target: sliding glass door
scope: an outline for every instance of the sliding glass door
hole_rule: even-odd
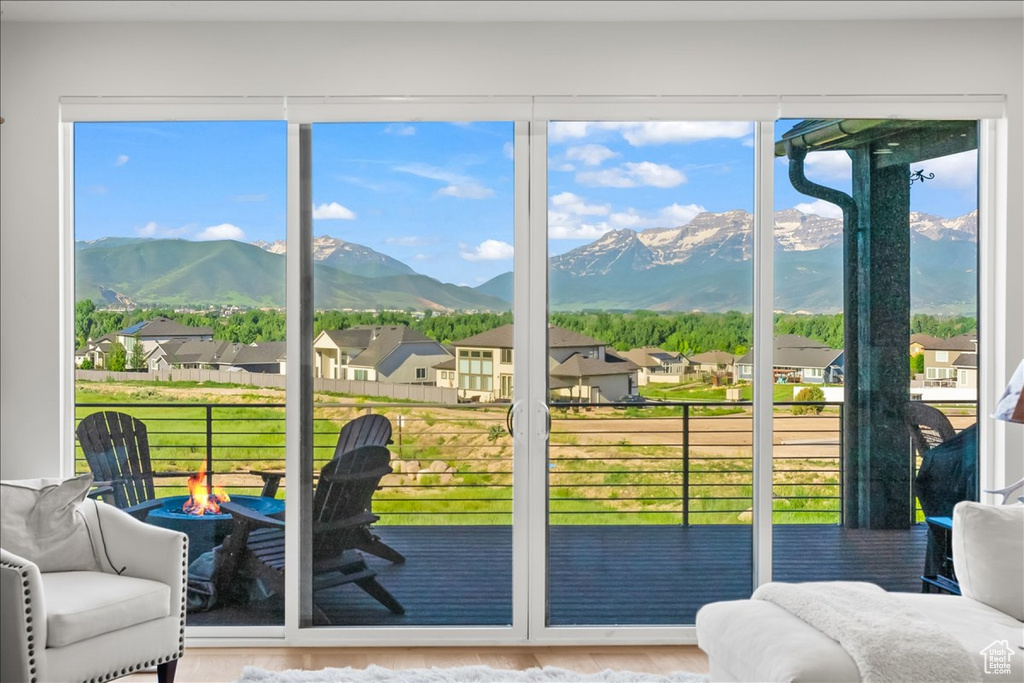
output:
[[[548,626],[692,625],[698,608],[710,601],[748,597],[752,587],[753,452],[751,383],[736,376],[736,362],[750,350],[752,336],[754,169],[753,124],[745,121],[551,121],[547,126],[548,323],[546,357],[551,425],[547,462],[548,524],[547,561]]]

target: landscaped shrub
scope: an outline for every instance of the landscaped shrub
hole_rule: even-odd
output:
[[[794,400],[800,402],[821,402],[825,401],[825,395],[823,390],[818,387],[805,387],[798,392]],[[823,410],[824,406],[819,404],[815,405],[792,405],[792,413],[796,415],[813,414],[820,414]]]

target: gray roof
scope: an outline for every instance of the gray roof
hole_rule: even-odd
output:
[[[507,324],[453,343],[458,347],[513,348],[513,324]],[[583,347],[604,346],[604,343],[593,338],[556,326],[549,326],[549,348]]]
[[[324,330],[323,334],[327,336],[334,344],[340,348],[351,348],[355,347],[365,349],[369,344],[372,339],[373,332],[371,328],[363,327],[340,330]]]
[[[455,370],[457,366],[455,358],[450,358],[442,362],[434,365],[433,367],[438,370]]]
[[[622,359],[614,360],[604,360],[587,357],[575,352],[567,360],[551,369],[550,375],[554,377],[572,377],[577,378],[615,375],[631,373],[637,370],[638,366],[631,361]]]
[[[285,354],[285,342],[255,342],[249,345],[220,340],[199,340],[173,339],[158,345],[151,355],[164,355],[170,364],[189,364],[194,363],[242,366],[247,365],[275,363],[283,359]]]
[[[937,338],[931,337],[928,344],[924,344],[925,350],[939,350],[976,352],[977,333],[970,333],[948,338]]]
[[[953,361],[952,366],[960,368],[977,368],[977,354],[972,352],[968,353],[962,353]]]
[[[143,337],[181,337],[212,336],[213,332],[212,328],[206,327],[190,327],[164,317],[157,317],[143,323],[138,323],[120,331],[119,334],[130,336],[137,334]]]
[[[780,335],[774,339],[773,362],[773,367],[814,368],[826,368],[832,365],[843,353],[843,349],[831,349],[826,344],[797,335]],[[753,349],[736,361],[737,364],[748,365],[753,364]]]
[[[620,355],[628,359],[640,367],[658,367],[665,363],[675,363],[682,362],[684,359],[681,354],[666,351],[657,347],[642,347],[619,352]]]
[[[420,332],[403,325],[378,328],[375,338],[371,340],[364,350],[351,359],[349,364],[370,367],[374,367],[389,355],[401,344],[414,343],[428,343],[436,345],[438,355],[445,352],[441,345]]]
[[[736,360],[736,356],[730,353],[722,351],[710,351],[691,356],[691,360],[697,363],[709,365],[712,364],[731,364]]]

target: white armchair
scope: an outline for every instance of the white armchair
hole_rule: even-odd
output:
[[[100,559],[101,570],[41,572],[36,564],[0,547],[0,680],[31,683],[83,681],[89,683],[106,681],[156,665],[160,683],[173,683],[176,664],[184,649],[185,604],[187,573],[187,537],[181,533],[150,526],[109,505],[87,501],[79,507],[90,530],[99,529],[102,537],[90,539]]]

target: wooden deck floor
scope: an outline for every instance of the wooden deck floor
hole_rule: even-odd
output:
[[[549,624],[554,625],[641,625],[692,624],[697,610],[710,601],[750,597],[751,585],[751,529],[743,526],[555,526],[549,531]],[[408,557],[405,565],[394,565],[367,555],[380,580],[404,605],[407,614],[396,617],[352,584],[318,592],[314,600],[335,625],[505,625],[511,622],[511,527],[487,526],[442,527],[420,526],[379,526],[376,530],[383,539]],[[924,527],[895,531],[854,530],[822,525],[776,526],[773,577],[781,581],[826,580],[866,580],[895,591],[919,592],[926,536]],[[231,607],[188,615],[190,626],[272,624],[284,623],[281,599],[273,598],[244,609]]]

